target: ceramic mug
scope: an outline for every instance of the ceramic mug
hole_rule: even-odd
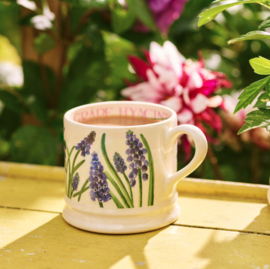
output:
[[[72,225],[82,229],[100,233],[123,234],[143,232],[153,230],[171,224],[179,217],[180,209],[177,203],[178,194],[176,190],[176,184],[196,169],[204,159],[207,151],[207,142],[203,133],[199,128],[188,124],[177,126],[177,115],[172,109],[160,105],[144,102],[122,101],[112,101],[85,105],[69,110],[64,117],[66,187],[65,206],[63,212],[64,219]],[[150,124],[131,126],[105,126],[84,124],[82,122],[91,117],[106,117],[112,115],[153,118],[162,120]],[[182,134],[186,134],[192,137],[196,148],[195,155],[189,164],[177,172],[177,138]]]

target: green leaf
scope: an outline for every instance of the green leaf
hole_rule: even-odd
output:
[[[267,82],[265,87],[268,94],[270,94],[270,81],[268,81],[268,84]]]
[[[223,11],[229,8],[240,4],[251,3],[258,3],[258,1],[252,0],[242,0],[244,1],[240,1],[233,3],[223,5],[212,8],[205,11],[200,14],[199,15],[200,18],[198,24],[199,27],[203,25],[216,18],[217,15]]]
[[[260,110],[253,111],[247,114],[245,121],[246,122],[244,126],[239,130],[238,134],[240,134],[246,131],[260,127],[266,128],[269,132],[270,131],[269,126],[270,128],[270,110],[264,109]]]
[[[38,119],[45,123],[47,122],[48,118],[48,112],[46,100],[47,98],[45,92],[46,90],[49,96],[54,90],[55,84],[55,77],[53,72],[49,67],[44,67],[44,71],[46,82],[47,83],[43,83],[44,79],[41,74],[41,70],[40,66],[36,63],[29,61],[23,61],[24,83],[23,89],[22,89],[21,93],[26,101],[26,102],[30,108],[30,111],[36,115]]]
[[[109,1],[107,0],[76,0],[63,0],[61,1],[67,2],[75,6],[80,6],[90,8],[100,8],[105,7],[107,6]]]
[[[268,93],[262,93],[258,98],[258,99],[255,105],[253,106],[255,107],[265,109],[270,109],[270,94]]]
[[[88,103],[93,99],[96,93],[100,90],[106,90],[106,80],[109,74],[109,65],[106,59],[104,49],[105,45],[104,44],[103,37],[99,29],[94,25],[91,24],[87,32],[87,38],[79,49],[77,53],[72,60],[64,80],[59,100],[58,108],[61,113],[73,107]]]
[[[37,53],[41,55],[50,50],[56,45],[55,41],[51,36],[46,33],[41,33],[41,34],[37,36],[34,40],[34,48],[36,49]]]
[[[20,114],[17,112],[15,112],[6,106],[3,106],[5,107],[1,109],[0,114],[0,134],[1,138],[3,138],[9,141],[10,143],[10,139],[11,137],[21,124],[21,114]]]
[[[258,28],[259,30],[263,30],[270,27],[270,17],[269,17],[261,23]]]
[[[236,38],[232,39],[228,41],[228,44],[232,44],[240,41],[251,40],[261,40],[270,39],[270,33],[263,31],[252,31],[240,36]]]
[[[267,59],[263,57],[259,56],[258,58],[254,58],[249,61],[251,65],[254,70],[255,73],[262,75],[269,75],[270,73],[270,61]]]
[[[245,108],[253,102],[260,92],[266,85],[268,82],[269,84],[269,79],[270,77],[267,77],[263,79],[255,82],[250,85],[244,89],[244,90],[238,98],[239,100],[236,107],[234,111],[234,113],[238,112],[239,110]]]
[[[28,14],[25,16],[21,18],[19,22],[20,26],[31,26],[33,25],[31,21],[34,16],[36,16],[36,15],[35,13],[31,13],[29,14]]]
[[[135,20],[135,14],[129,10],[124,9],[119,7],[120,8],[116,8],[112,9],[112,26],[114,31],[118,34],[125,32],[127,30],[134,24]]]
[[[31,163],[35,164],[52,165],[57,165],[58,145],[58,139],[51,134],[46,127],[30,126],[25,126],[18,129],[12,137],[11,141],[10,156],[11,154],[10,161],[16,162]]]
[[[0,100],[4,105],[12,111],[17,113],[21,113],[23,109],[23,107],[21,103],[16,96],[9,92],[0,88]],[[14,91],[16,91],[15,89]]]
[[[143,24],[149,28],[154,31],[157,31],[157,28],[153,17],[145,0],[135,0],[137,1],[132,0],[128,0],[127,2],[129,10],[134,10],[134,12],[136,16]]]

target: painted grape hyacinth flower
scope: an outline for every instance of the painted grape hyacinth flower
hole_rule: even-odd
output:
[[[147,160],[146,159],[145,155],[147,151],[144,147],[143,149],[143,144],[136,136],[133,132],[133,131],[129,130],[126,134],[126,144],[129,148],[126,151],[127,156],[128,154],[127,161],[130,162],[129,167],[132,171],[130,172],[128,176],[130,180],[130,184],[133,188],[136,184],[136,177],[141,170],[142,174],[142,178],[144,181],[148,180],[148,176],[147,172],[149,164]]]
[[[79,175],[77,172],[73,177],[72,183],[72,187],[73,191],[76,191],[78,187],[79,181]]]
[[[85,137],[80,143],[79,142],[75,148],[77,150],[81,150],[81,156],[85,157],[85,155],[89,155],[90,153],[91,146],[95,140],[96,134],[95,130],[94,132],[93,130],[92,133],[91,131],[87,137]]]
[[[119,153],[115,152],[115,153],[113,158],[115,167],[117,172],[119,172],[123,174],[127,168],[126,164],[125,164],[124,160],[120,155]]]
[[[105,173],[104,172],[104,168],[100,161],[99,160],[98,155],[95,151],[92,155],[89,180],[90,182],[90,196],[92,201],[98,201],[100,205],[100,207],[104,207],[103,206],[102,202],[108,202],[112,197],[110,193],[110,190],[108,186],[107,177]]]

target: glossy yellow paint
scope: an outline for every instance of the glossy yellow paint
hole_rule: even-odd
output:
[[[270,235],[270,207],[268,204],[255,202],[251,200],[235,199],[224,199],[218,197],[192,196],[184,196],[183,194],[178,199],[178,203],[181,208],[181,213],[179,218],[176,222],[177,224],[186,225],[192,225],[202,227],[225,229],[268,234]]]
[[[43,179],[55,181],[64,181],[65,179],[65,172],[63,167],[55,167],[51,166],[35,165],[25,164],[6,162],[0,162],[0,175],[3,177],[7,176],[12,177],[26,178],[28,179],[33,178],[37,180]]]
[[[63,200],[65,193],[64,182],[45,180],[25,179],[21,178],[5,177],[0,180],[0,206],[19,208],[36,210],[40,210],[52,212],[62,212],[64,204],[64,200]]]
[[[242,269],[251,268],[270,269],[270,208],[267,204],[265,194],[268,188],[264,186],[256,186],[248,184],[221,183],[216,181],[189,179],[181,182],[178,187],[181,193],[178,202],[181,208],[181,214],[176,223],[163,229],[147,233],[130,235],[104,235],[87,232],[77,229],[67,224],[62,218],[61,213],[63,206],[64,188],[63,169],[47,167],[0,163],[0,268],[20,268],[35,269],[60,268],[131,269],[135,268],[164,269],[195,269]]]
[[[223,197],[228,199],[229,197],[233,198],[242,199],[251,199],[254,201],[267,202],[267,193],[270,186],[255,184],[250,184],[234,182],[213,180],[186,178],[178,183],[177,188],[179,194],[195,194],[211,196],[217,197]]]
[[[59,214],[23,210],[0,208],[0,248],[6,247],[11,243],[15,241],[24,236],[36,229],[47,222],[51,221],[51,220],[59,215]]]
[[[0,260],[1,268],[63,268],[67,269],[72,268],[113,268],[117,269],[142,268],[156,269],[161,268],[179,269],[200,268],[208,269],[231,268],[235,269],[248,268],[267,268],[270,263],[270,237],[265,235],[259,235],[246,233],[190,227],[180,227],[176,225],[172,225],[163,229],[147,233],[121,236],[95,234],[74,228],[66,223],[60,215],[51,219],[30,232],[22,235],[19,239],[11,243],[0,250]],[[28,219],[34,221],[38,218],[33,215]],[[39,216],[47,213],[35,212]]]

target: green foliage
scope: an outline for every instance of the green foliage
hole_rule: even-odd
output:
[[[16,113],[20,113],[23,109],[22,110],[22,105],[18,99],[15,94],[13,94],[10,92],[6,90],[4,90],[0,88],[0,99],[6,107],[12,111]]]
[[[198,24],[199,27],[203,25],[216,18],[218,14],[231,7],[236,6],[241,4],[245,4],[254,3],[260,4],[269,8],[270,8],[270,4],[269,1],[265,0],[240,0],[233,3],[226,4],[222,5],[209,9],[205,11],[200,14],[199,15],[200,18]],[[225,1],[230,1],[228,0],[222,0],[220,1],[216,1],[213,3],[217,3]]]
[[[134,76],[128,71],[127,54],[135,52],[135,45],[122,35],[132,36],[134,27],[139,21],[150,29],[149,35],[137,33],[135,44],[144,44],[148,46],[153,30],[156,36],[160,35],[156,28],[154,20],[146,2],[142,0],[127,0],[125,5],[115,0],[64,0],[59,2],[59,9],[57,14],[53,13],[48,5],[48,1],[30,0],[21,1],[11,0],[0,4],[0,17],[4,19],[0,26],[0,34],[10,35],[6,28],[13,29],[8,25],[13,23],[18,34],[21,27],[27,26],[27,36],[33,39],[31,44],[23,45],[31,56],[24,57],[35,61],[23,60],[22,65],[24,84],[16,90],[8,85],[0,85],[0,120],[9,112],[14,116],[14,125],[4,119],[2,132],[0,132],[0,141],[12,136],[19,140],[23,140],[26,136],[27,131],[31,132],[31,139],[38,135],[41,129],[46,130],[53,134],[54,141],[57,141],[57,149],[63,142],[62,122],[63,114],[70,108],[91,102],[120,98],[120,90],[126,86],[122,78],[132,81]],[[5,147],[9,152],[7,158],[13,161],[20,161],[26,153],[35,156],[38,151],[34,147],[20,146],[16,147],[12,145],[15,140],[8,140],[10,147]],[[25,162],[41,163],[44,157],[44,163],[48,163],[61,165],[63,161],[63,152],[57,152],[55,158],[47,157],[51,154],[46,151],[41,151],[38,161],[34,161],[34,157],[30,157],[23,160]],[[12,16],[12,23],[5,14],[7,9],[9,15],[19,11],[23,7],[29,11],[24,17]],[[56,58],[52,68],[46,66],[46,56],[54,54]],[[20,57],[15,64],[20,64]],[[59,51],[59,55],[55,55],[55,51]],[[19,48],[20,44],[15,42]],[[0,63],[2,58],[0,52]]]
[[[234,111],[234,113],[238,112],[240,110],[245,108],[252,103],[259,94],[269,82],[270,77],[266,77],[266,78],[260,80],[253,83],[244,89],[244,90],[239,97],[239,101]]]
[[[28,61],[24,61],[23,63],[24,79],[24,83],[23,88],[21,92],[29,109],[29,111],[35,115],[39,120],[46,124],[48,120],[48,114],[47,103],[50,98],[52,98],[53,86],[55,82],[55,78],[53,73],[51,69],[44,67],[40,66],[36,63]],[[43,72],[45,77],[41,76]]]
[[[11,149],[10,147],[11,156],[10,161],[17,162],[29,163],[51,165],[55,165],[58,152],[58,142],[57,138],[52,135],[47,128],[43,127],[35,126],[25,126],[20,128],[16,131],[12,137],[11,142]]]
[[[151,29],[151,30],[156,31],[157,29],[152,15],[150,12],[149,8],[144,0],[135,0],[137,1],[132,0],[128,0],[128,5],[130,9],[134,10],[134,11],[136,15],[142,23]]]
[[[258,3],[258,1],[254,0],[243,0],[241,1],[240,1],[232,3],[219,6],[209,9],[205,11],[200,14],[199,15],[200,18],[198,24],[199,27],[203,25],[216,18],[218,14],[231,7],[236,6],[240,4],[251,3]],[[215,1],[218,2],[222,2],[220,1]]]
[[[115,33],[120,34],[124,32],[130,28],[134,23],[136,18],[133,9],[129,8],[127,10],[122,7],[116,7],[118,8],[113,8],[111,12],[112,12],[112,27]]]
[[[257,108],[268,109],[270,108],[270,94],[268,93],[262,93],[258,98],[256,104],[253,106]]]
[[[236,38],[232,39],[228,41],[228,44],[233,44],[240,41],[253,40],[259,40],[270,39],[270,33],[263,31],[252,31],[248,33],[240,36]]]
[[[113,5],[111,8],[112,16],[112,26],[115,33],[120,34],[126,31],[132,26],[133,26],[136,20],[136,19],[140,20],[143,24],[153,31],[157,31],[157,29],[152,15],[148,7],[146,2],[143,0],[127,0],[127,8],[124,6],[119,5],[121,4],[116,4],[116,6]]]
[[[239,130],[238,134],[240,134],[246,131],[250,131],[249,130],[261,127],[265,128],[269,131],[270,131],[269,126],[270,128],[270,120],[269,122],[270,116],[270,110],[264,109],[260,110],[253,111],[247,114],[247,116],[245,119],[245,123],[243,127]]]
[[[34,41],[34,46],[37,52],[37,53],[41,55],[55,47],[55,41],[51,36],[46,33],[42,33],[36,37]]]
[[[75,6],[80,6],[86,8],[101,8],[106,7],[107,4],[108,6],[109,1],[107,0],[99,1],[101,0],[63,0],[61,1],[67,2]]]
[[[258,28],[259,30],[263,30],[270,27],[270,17],[269,17],[261,23]]]
[[[64,112],[73,107],[81,104],[85,102],[90,102],[99,89],[105,89],[105,82],[109,72],[109,67],[105,57],[103,37],[99,29],[94,26],[90,26],[87,32],[85,39],[81,45],[81,47],[74,58],[71,62],[66,76],[65,77],[62,88],[58,107],[60,112]],[[89,42],[91,39],[94,45]]]
[[[218,11],[224,14],[215,22],[210,22],[199,29],[197,16],[209,7],[213,0],[187,0],[184,11],[180,17],[172,26],[167,36],[158,32],[151,13],[143,0],[128,0],[125,5],[115,0],[102,1],[96,0],[65,0],[60,2],[60,8],[55,20],[47,17],[39,0],[35,0],[38,8],[30,10],[28,15],[22,18],[18,16],[21,7],[13,0],[0,3],[0,35],[7,37],[22,57],[21,26],[28,26],[28,32],[32,27],[35,38],[27,46],[33,53],[38,52],[39,56],[34,62],[22,60],[24,84],[19,90],[5,85],[0,85],[0,160],[17,161],[57,165],[63,165],[63,115],[69,108],[91,102],[121,99],[120,90],[127,86],[127,81],[135,82],[135,75],[129,71],[127,55],[144,56],[140,48],[149,48],[150,42],[155,41],[162,44],[166,38],[173,42],[185,57],[198,59],[197,51],[201,51],[207,68],[226,73],[233,82],[234,89],[248,88],[248,96],[241,96],[242,107],[252,103],[252,99],[259,96],[254,108],[267,110],[267,93],[260,92],[268,89],[270,84],[246,87],[251,83],[261,78],[259,74],[268,73],[266,64],[260,61],[261,57],[250,60],[256,75],[246,61],[260,55],[268,59],[269,51],[268,42],[253,40],[228,45],[227,41],[257,29],[262,32],[269,27],[269,18],[262,22],[262,5],[267,5],[267,1],[234,1],[233,6],[245,3],[238,11],[225,10],[224,6],[218,6]],[[226,180],[267,183],[266,175],[270,173],[269,162],[269,153],[250,143],[239,142],[240,149],[233,149],[219,138],[215,137],[221,141],[219,145],[213,148],[219,164],[220,170]],[[193,176],[207,178],[216,178],[210,163],[206,160],[204,169],[200,168]],[[55,60],[59,68],[52,69],[45,65],[47,55],[54,54],[56,45],[59,52]],[[4,42],[0,42],[0,61],[5,61],[10,53],[3,49]],[[149,27],[149,32],[138,32],[133,29],[140,22]],[[212,10],[200,23],[213,19],[219,13],[213,14]],[[25,146],[12,145],[19,133],[18,141],[25,140]],[[50,148],[49,143],[57,144],[55,151]],[[230,4],[225,1],[215,1],[219,5]],[[37,16],[44,16],[41,21],[35,21]],[[256,170],[252,168],[258,159]],[[261,171],[256,180],[256,171]],[[179,160],[185,159],[180,153]],[[251,4],[260,2],[260,6]],[[41,143],[44,139],[47,146]],[[19,60],[13,63],[20,64]],[[258,155],[253,153],[258,150]],[[231,92],[221,91],[227,94]],[[225,124],[224,130],[228,130]]]
[[[250,60],[250,63],[252,67],[253,68],[255,73],[262,75],[270,75],[270,61],[267,59],[263,57],[259,56],[258,58],[254,58]]]
[[[253,83],[244,89],[244,90],[239,97],[239,101],[236,106],[235,113],[253,103],[261,91],[265,88],[267,89],[268,93],[260,96],[256,103],[254,107],[258,108],[260,110],[253,111],[248,114],[245,120],[245,124],[238,133],[240,134],[246,131],[260,127],[263,127],[270,131],[269,126],[270,112],[267,110],[268,106],[268,100],[269,86],[269,82],[270,76],[263,79]],[[270,2],[266,0],[250,1],[243,0],[237,2],[223,5],[215,7],[204,12],[200,14],[199,26],[200,26],[216,18],[219,13],[230,7],[240,4],[251,3],[255,3],[260,4],[270,9]],[[263,57],[250,59],[250,63],[255,73],[262,75],[270,75],[270,61]],[[233,44],[240,41],[253,40],[261,40],[270,39],[270,34],[265,31],[252,31],[240,36],[236,38],[232,39],[228,41],[229,44]],[[269,17],[258,26],[259,30],[267,28],[270,24]],[[221,1],[215,1],[218,2],[223,2]]]

